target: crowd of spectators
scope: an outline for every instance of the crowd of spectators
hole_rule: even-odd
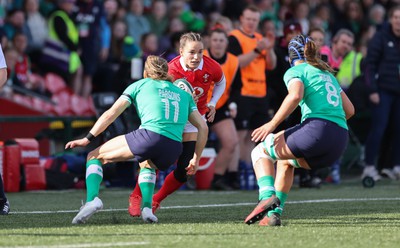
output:
[[[324,44],[330,46],[333,35],[340,29],[349,29],[355,36],[354,48],[361,51],[375,29],[380,27],[385,19],[386,10],[399,1],[387,0],[376,1],[372,0],[303,0],[299,1],[289,0],[240,0],[230,1],[212,0],[208,1],[162,0],[52,0],[18,0],[16,1],[0,1],[0,25],[1,43],[5,50],[15,49],[12,43],[16,35],[25,36],[27,41],[25,52],[29,60],[28,70],[42,75],[52,68],[43,65],[41,59],[42,52],[53,28],[48,23],[53,12],[63,8],[67,1],[72,7],[68,14],[75,24],[80,39],[76,45],[66,44],[68,48],[77,51],[82,62],[82,74],[74,81],[70,81],[67,75],[62,75],[78,95],[86,96],[97,91],[113,90],[119,93],[122,84],[129,82],[129,66],[127,65],[133,57],[145,57],[150,54],[156,54],[171,58],[177,53],[175,45],[177,38],[182,32],[189,31],[199,32],[206,37],[210,29],[220,17],[231,19],[234,28],[238,27],[241,11],[247,4],[255,4],[261,11],[260,33],[263,33],[264,24],[270,22],[277,38],[283,36],[285,23],[296,20],[301,26],[301,33],[306,34],[312,29],[319,28],[325,32]],[[116,76],[104,77],[104,69]]]
[[[45,75],[49,73],[57,73],[76,96],[87,98],[95,92],[114,92],[119,95],[131,80],[131,59],[140,58],[144,61],[148,55],[160,55],[169,60],[179,54],[179,38],[182,33],[189,31],[201,33],[207,49],[210,30],[218,23],[229,34],[232,29],[240,29],[240,18],[243,9],[250,4],[259,8],[261,15],[258,32],[264,36],[272,32],[276,38],[275,45],[278,64],[273,70],[267,71],[267,97],[272,114],[285,94],[281,77],[285,68],[289,68],[286,56],[285,45],[293,34],[311,35],[321,46],[321,53],[339,73],[338,78],[344,89],[348,89],[353,81],[361,75],[361,62],[368,52],[367,45],[375,33],[387,24],[389,9],[400,3],[400,0],[206,0],[103,0],[1,0],[0,5],[0,40],[7,60],[9,75],[9,86],[16,85],[50,98],[52,93],[46,88]],[[49,39],[57,40],[65,45],[71,62],[74,53],[78,54],[76,62],[68,64],[68,69],[55,68],[54,63],[47,63],[43,58],[44,51],[48,48]],[[58,10],[66,13],[68,20],[63,18]],[[349,65],[356,65],[354,70],[349,69]]]

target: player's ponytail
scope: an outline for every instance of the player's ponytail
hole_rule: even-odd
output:
[[[305,37],[302,35],[297,35],[291,39],[288,45],[288,51],[291,64],[293,67],[295,62],[300,60],[306,62],[311,65],[321,70],[326,71],[333,73],[335,72],[331,67],[320,58],[319,48],[315,43],[310,37]]]
[[[153,55],[151,55],[147,57],[144,67],[145,72],[146,71],[148,77],[157,80],[173,81],[173,77],[172,76],[168,74],[168,62],[164,59],[161,57]]]
[[[321,70],[326,71],[333,73],[335,72],[329,65],[320,58],[320,55],[318,47],[313,40],[309,37],[305,38],[306,43],[305,41],[304,55],[307,62],[309,64]]]

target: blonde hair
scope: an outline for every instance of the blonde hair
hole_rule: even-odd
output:
[[[202,42],[202,38],[200,34],[192,32],[190,32],[183,34],[180,38],[180,49],[183,49],[188,42]]]
[[[168,63],[164,58],[157,56],[153,55],[149,55],[146,60],[145,62],[144,69],[147,74],[148,77],[157,80],[173,81],[173,77],[172,76],[168,74]]]

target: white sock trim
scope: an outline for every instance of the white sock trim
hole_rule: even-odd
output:
[[[142,183],[151,183],[155,184],[156,180],[156,174],[152,172],[153,173],[140,173],[138,178],[138,182],[139,184]]]
[[[95,164],[91,164],[86,170],[86,179],[87,179],[89,175],[93,174],[97,174],[103,178],[103,170],[101,166]]]
[[[275,191],[275,190],[274,186],[266,186],[264,187],[260,187],[259,189],[259,193],[261,193],[261,192],[269,190],[270,191]]]

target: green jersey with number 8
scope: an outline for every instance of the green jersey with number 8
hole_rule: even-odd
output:
[[[132,84],[126,88],[121,97],[125,99],[135,106],[137,113],[141,120],[141,125],[140,127],[154,132],[160,134],[177,141],[182,141],[182,136],[184,128],[188,120],[190,114],[198,109],[191,95],[168,81],[155,80],[148,78],[144,78]]]
[[[288,89],[292,79],[298,79],[304,83],[304,95],[299,104],[301,108],[302,118],[302,123],[305,119],[312,118],[319,118],[331,121],[346,129],[348,129],[344,110],[342,105],[341,92],[342,91],[336,79],[331,73],[323,71],[306,63],[301,63],[289,69],[284,76],[284,81]]]

